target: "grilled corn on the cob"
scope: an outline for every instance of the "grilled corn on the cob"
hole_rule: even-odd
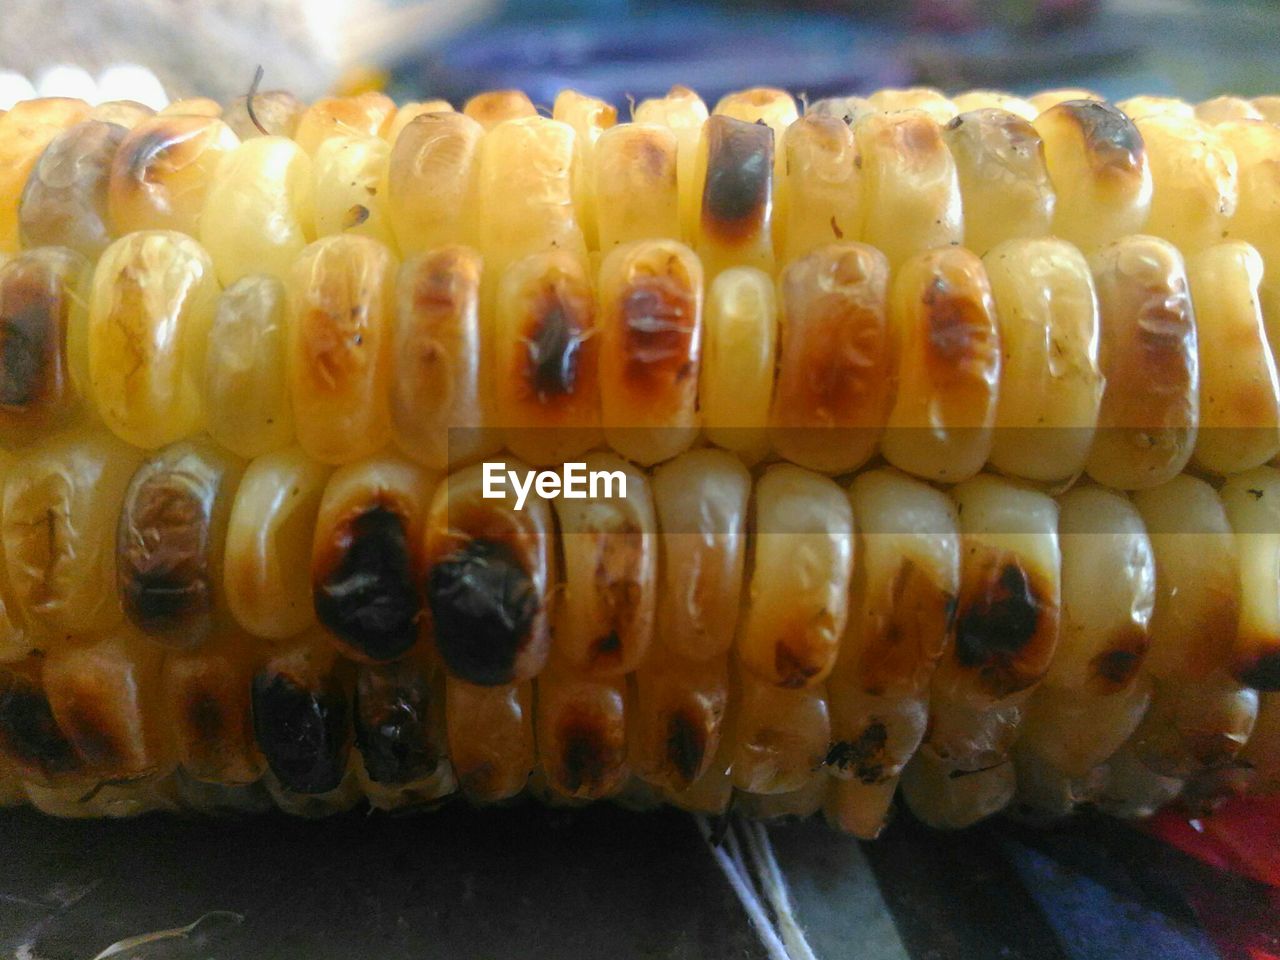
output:
[[[1237,789],[1277,790],[1280,677],[1280,393],[1273,350],[1280,340],[1280,249],[1273,234],[1280,147],[1271,101],[1132,99],[1114,107],[1083,91],[1053,91],[1025,100],[990,91],[895,90],[798,106],[787,92],[759,87],[707,105],[678,87],[619,122],[611,105],[567,91],[547,118],[514,90],[400,107],[378,93],[302,104],[283,92],[150,111],[37,99],[0,118],[0,772],[33,805],[62,816],[128,815],[150,809],[339,811],[362,799],[385,809],[433,803],[456,792],[482,803],[531,793],[560,804],[605,797],[766,816],[816,812],[861,837],[881,830],[898,790],[927,823],[960,827],[1008,806],[1044,818],[1090,803],[1127,816],[1147,813],[1179,795],[1202,807]],[[627,489],[575,496],[526,470],[568,460]],[[529,485],[491,490],[494,461]]]

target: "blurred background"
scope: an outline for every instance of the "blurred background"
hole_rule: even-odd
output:
[[[404,98],[444,97],[457,102],[482,89],[518,87],[548,106],[559,88],[572,87],[626,106],[628,99],[661,94],[674,82],[685,83],[712,101],[730,89],[776,84],[814,98],[919,82],[945,88],[996,87],[1022,93],[1062,85],[1091,87],[1110,97],[1171,93],[1193,100],[1224,92],[1255,94],[1279,90],[1280,1],[1270,0],[845,0],[678,2],[674,0],[113,0],[0,0],[0,75],[0,99],[15,99],[28,80],[43,93],[143,99],[136,73],[108,68],[137,63],[154,71],[169,98],[199,94],[225,100],[246,92],[258,64],[266,69],[264,88],[288,88],[304,97],[377,84]]]

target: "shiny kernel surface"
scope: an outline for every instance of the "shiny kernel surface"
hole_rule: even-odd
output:
[[[293,265],[286,286],[289,306],[287,324],[287,378],[298,441],[312,458],[331,464],[348,463],[377,451],[390,440],[389,390],[391,331],[396,263],[391,253],[376,241],[366,237],[343,235],[325,238],[304,250]]]
[[[128,103],[27,102],[0,121],[0,325],[0,805],[22,798],[58,816],[132,815],[152,808],[333,813],[363,802],[387,811],[435,803],[455,792],[482,804],[526,796],[566,806],[598,798],[766,818],[815,814],[864,839],[883,830],[899,797],[923,823],[960,828],[1004,809],[1049,820],[1088,804],[1126,817],[1149,814],[1175,798],[1200,813],[1234,793],[1274,791],[1280,652],[1274,459],[1280,446],[1274,172],[1280,152],[1268,100],[1135,98],[1113,107],[1084,91],[1050,91],[1025,101],[994,91],[895,90],[804,105],[772,87],[731,92],[711,113],[693,91],[676,88],[619,119],[606,102],[568,90],[545,118],[522,93],[497,90],[456,111],[443,100],[396,106],[380,93],[304,103],[268,93],[234,104],[185,100],[158,114]],[[577,459],[628,477],[629,499],[487,498],[481,460],[553,467]]]
[[[202,382],[210,326],[213,319],[219,287],[210,255],[191,237],[167,230],[132,233],[114,243],[103,255],[95,271],[88,326],[88,385],[98,412],[107,426],[123,439],[136,446],[154,449],[196,432],[204,425]]]
[[[239,144],[239,137],[222,121],[216,118],[192,116],[158,116],[146,120],[131,129],[116,151],[111,165],[108,198],[110,225],[117,235],[144,229],[170,229],[198,236],[204,204],[220,160]]]

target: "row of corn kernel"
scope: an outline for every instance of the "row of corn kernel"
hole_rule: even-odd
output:
[[[436,471],[506,449],[536,464],[571,460],[604,441],[644,466],[670,458],[703,436],[750,461],[772,454],[827,473],[849,473],[879,451],[895,466],[927,479],[957,483],[985,466],[1049,486],[1066,484],[1083,471],[1106,485],[1131,490],[1164,482],[1190,463],[1225,476],[1266,463],[1280,450],[1280,388],[1260,309],[1258,254],[1240,241],[1212,245],[1186,263],[1168,242],[1145,236],[1122,237],[1086,261],[1073,246],[1055,239],[1008,240],[980,259],[961,247],[946,247],[911,257],[891,281],[884,255],[860,242],[827,243],[784,268],[777,284],[752,267],[724,270],[705,291],[699,257],[675,240],[638,241],[612,250],[593,279],[581,259],[561,249],[530,254],[508,265],[487,302],[481,256],[466,246],[433,249],[399,266],[384,246],[366,237],[331,236],[306,247],[290,267],[287,284],[256,273],[221,291],[201,244],[178,232],[142,231],[113,242],[93,270],[79,253],[55,247],[28,250],[0,268],[0,302],[6,375],[0,441],[13,448],[95,416],[133,446],[154,449],[204,430],[237,456],[251,457],[298,442],[314,460],[340,465],[394,444],[406,455]]]
[[[1062,756],[1083,736],[1095,767],[1143,714],[1146,691],[1133,685],[1150,635],[1159,653],[1149,665],[1157,704],[1133,739],[1127,779],[1108,782],[1116,809],[1145,811],[1134,769],[1181,773],[1170,796],[1194,775],[1229,769],[1253,726],[1259,700],[1241,684],[1275,686],[1275,623],[1276,471],[1265,467],[1228,483],[1221,501],[1208,484],[1185,477],[1137,496],[1138,517],[1123,496],[1088,487],[1065,496],[1072,538],[1062,540],[1063,596],[1077,604],[1045,694],[1026,706],[1027,694],[1051,666],[1060,611],[1056,509],[1047,496],[983,476],[955,489],[959,517],[941,493],[890,471],[874,471],[855,480],[850,505],[831,481],[791,466],[770,467],[756,484],[753,528],[745,528],[748,475],[733,457],[705,449],[683,455],[655,473],[656,516],[638,472],[633,499],[559,510],[560,537],[541,501],[520,513],[482,499],[477,468],[453,475],[421,520],[426,488],[417,468],[381,459],[329,473],[287,453],[260,458],[240,485],[227,536],[226,588],[232,612],[253,631],[284,638],[252,690],[262,703],[256,738],[294,793],[355,798],[357,777],[347,771],[343,675],[361,670],[361,709],[406,703],[405,682],[428,704],[439,702],[440,663],[378,666],[412,647],[424,578],[437,654],[446,669],[449,769],[442,766],[437,735],[420,768],[428,792],[447,788],[454,772],[473,796],[494,799],[523,790],[531,757],[530,678],[538,683],[537,741],[547,782],[559,794],[590,798],[619,790],[629,767],[699,808],[725,801],[728,787],[802,804],[822,799],[820,760],[854,779],[832,786],[838,819],[851,829],[873,833],[904,764],[924,733],[924,690],[935,662],[929,738],[906,780],[907,800],[930,822],[958,825],[1005,805],[1013,784],[1009,753],[1025,711],[1041,719],[1023,767],[1068,779]],[[53,736],[48,717],[60,714],[79,755],[125,779],[154,769],[158,749],[139,718],[161,660],[158,650],[111,623],[110,524],[94,526],[128,475],[120,443],[99,434],[100,451],[73,440],[13,469],[5,491],[5,573],[15,617],[101,642],[32,636],[52,655],[27,664],[64,684],[41,724],[21,715],[8,736]],[[208,597],[216,521],[191,508],[191,482],[214,475],[194,451],[168,451],[134,474],[122,513],[124,610],[135,598]],[[249,641],[221,640],[166,657],[165,671],[179,671],[170,725],[224,762],[245,747],[246,672],[257,655]],[[159,640],[198,642],[209,611],[186,617],[194,633],[175,637],[174,610],[144,606],[129,618]],[[1088,714],[1111,738],[1089,739],[1078,713],[1053,706],[1062,689],[1101,699]],[[745,564],[748,599],[737,635],[732,698],[725,673]],[[154,511],[150,545],[131,543],[132,513]],[[1095,589],[1100,555],[1114,574],[1109,595]],[[717,743],[727,700],[734,718],[722,757]],[[656,616],[665,652],[646,659]],[[336,646],[307,629],[311,608]],[[560,626],[546,671],[552,616]],[[338,650],[367,662],[341,668]],[[195,696],[210,671],[219,686]],[[603,454],[592,464],[630,469]],[[303,721],[320,725],[297,743]],[[619,680],[637,668],[634,688]]]
[[[91,252],[111,237],[142,228],[181,229],[207,241],[225,283],[252,269],[278,272],[308,238],[348,230],[367,234],[410,253],[445,243],[477,243],[490,258],[513,258],[552,241],[580,253],[650,236],[681,238],[697,247],[713,276],[726,265],[786,263],[826,239],[864,239],[884,249],[895,267],[913,252],[963,240],[980,254],[1007,238],[1056,234],[1088,251],[1117,236],[1144,229],[1192,252],[1221,237],[1253,179],[1267,200],[1276,190],[1267,169],[1280,131],[1265,121],[1223,120],[1218,125],[1142,100],[1127,101],[1138,122],[1095,98],[1057,102],[1038,115],[1000,98],[962,97],[968,113],[933,93],[886,91],[852,111],[848,100],[819,102],[802,118],[786,92],[759,88],[726,96],[711,116],[697,96],[679,87],[667,97],[637,105],[634,123],[614,127],[615,113],[607,104],[568,91],[558,98],[553,119],[539,117],[522,94],[479,96],[460,114],[438,101],[396,109],[381,95],[321,101],[304,111],[282,94],[258,96],[261,128],[294,136],[258,137],[241,103],[222,120],[200,105],[173,104],[159,117],[111,115],[58,130],[91,113],[69,101],[33,101],[15,109],[10,132],[22,177],[1,200],[14,205],[27,244],[56,243]],[[1255,243],[1263,238],[1246,214],[1236,234]]]
[[[884,247],[895,267],[910,252],[960,239],[952,220],[967,189],[971,214],[993,216],[962,231],[979,253],[1006,236],[1043,236],[1049,229],[1088,248],[1143,224],[1190,252],[1224,235],[1257,244],[1265,262],[1275,260],[1268,220],[1277,192],[1270,160],[1280,153],[1280,130],[1265,121],[1224,121],[1216,129],[1165,129],[1199,120],[1134,101],[1138,123],[1096,100],[1055,103],[1030,127],[1013,113],[974,112],[938,136],[934,119],[899,109],[921,97],[885,92],[876,111],[858,121],[886,126],[861,138],[821,110],[797,122],[793,99],[779,91],[756,90],[724,98],[713,123],[698,125],[703,140],[691,186],[704,228],[689,234],[712,277],[727,263],[773,264],[764,200],[777,194],[780,226],[801,217],[804,242],[778,245],[781,264],[830,236],[863,237]],[[507,264],[528,251],[560,249],[566,262],[583,255],[582,225],[597,222],[593,210],[645,215],[670,206],[629,181],[590,208],[582,206],[581,156],[612,157],[600,144],[610,111],[597,102],[567,92],[557,106],[575,126],[534,116],[526,100],[506,95],[478,99],[468,114],[419,112],[442,104],[409,105],[393,116],[390,102],[379,96],[320,102],[301,115],[293,141],[261,137],[234,149],[237,136],[216,117],[178,113],[141,122],[127,137],[106,136],[100,122],[70,130],[45,153],[51,180],[32,175],[22,203],[33,223],[31,242],[56,240],[94,252],[109,240],[108,220],[121,229],[167,226],[206,238],[223,282],[252,270],[285,274],[303,243],[319,229],[367,232],[393,245],[399,236],[404,248],[464,238],[481,245],[495,282]],[[1204,271],[1253,285],[1265,317],[1276,315],[1278,282],[1261,275],[1256,258],[1222,253]],[[636,109],[687,132],[706,110],[686,91]],[[627,142],[610,168],[635,172],[655,153],[642,122],[610,131]],[[786,179],[769,186],[778,164],[766,162],[771,137],[792,135]],[[29,103],[32,128],[54,127],[67,108]],[[669,224],[616,231],[613,241],[676,230]],[[1232,427],[1242,418],[1229,401],[1214,404]],[[867,230],[852,227],[863,215],[842,213],[849,202],[866,209]],[[1236,379],[1266,382],[1260,361]],[[833,166],[864,177],[862,188],[833,174]],[[41,136],[17,130],[14,142],[38,144]],[[242,116],[228,114],[239,131],[255,130]],[[85,180],[69,183],[60,171],[70,168]],[[332,212],[317,229],[316,205]],[[218,171],[229,150],[240,158]],[[306,150],[317,155],[315,176]],[[392,148],[378,133],[397,137]]]

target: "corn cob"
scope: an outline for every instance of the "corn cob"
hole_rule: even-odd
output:
[[[31,100],[0,118],[0,730],[0,788],[60,816],[126,815],[154,809],[333,811],[361,802],[396,809],[459,794],[490,804],[528,792],[560,804],[605,797],[767,817],[815,813],[862,837],[882,829],[898,791],[925,822],[959,827],[1011,805],[1042,818],[1091,803],[1123,815],[1144,815],[1175,798],[1210,806],[1229,791],[1277,789],[1278,600],[1280,396],[1273,351],[1280,325],[1273,218],[1280,144],[1264,101],[1135,99],[1114,107],[1080,90],[1020,99],[996,92],[889,91],[797,107],[786,91],[755,88],[706,104],[680,87],[619,123],[607,103],[566,91],[548,120],[516,91],[399,107],[378,93],[302,105],[282,92],[165,109]],[[541,488],[488,496],[485,465],[504,451],[507,470],[577,461],[627,482],[627,497],[553,498]]]

